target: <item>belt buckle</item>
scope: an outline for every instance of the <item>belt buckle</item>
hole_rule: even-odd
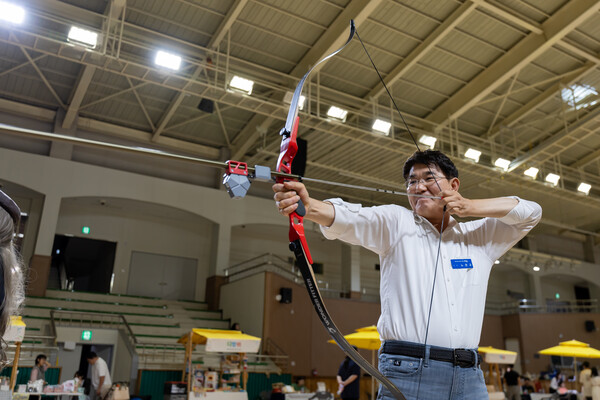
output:
[[[457,365],[463,368],[466,368],[471,367],[474,365],[474,361],[472,359],[473,353],[465,349],[460,348],[458,349],[454,349],[453,352],[453,362],[455,366]],[[459,359],[459,351],[463,351],[470,355],[469,360],[461,359]]]

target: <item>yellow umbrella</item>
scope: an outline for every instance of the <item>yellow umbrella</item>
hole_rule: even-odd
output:
[[[539,354],[550,355],[573,357],[586,358],[600,358],[600,351],[589,346],[589,344],[574,340],[567,341],[561,342],[556,346],[542,350],[538,352]]]
[[[484,354],[484,360],[488,365],[489,369],[488,382],[493,378],[493,371],[496,375],[496,379],[494,383],[498,387],[500,391],[502,387],[500,377],[500,372],[497,364],[513,364],[515,361],[517,356],[517,352],[499,349],[494,348],[490,346],[485,347],[479,347],[477,352]]]
[[[495,348],[491,346],[488,346],[484,347],[482,346],[478,348],[478,352],[486,354],[488,353],[492,354],[507,355],[515,355],[518,353],[517,352],[499,349]]]
[[[353,333],[344,336],[348,343],[360,349],[372,350],[372,364],[375,365],[375,351],[381,347],[381,341],[376,326],[370,326],[366,327],[360,328]],[[374,399],[375,395],[375,388],[374,378],[371,376],[371,398]],[[327,342],[335,344],[336,341],[330,340]]]
[[[574,375],[577,376],[577,357],[582,358],[600,358],[600,351],[589,346],[589,344],[574,340],[560,342],[559,345],[539,351],[538,354],[572,357],[574,358]]]
[[[343,336],[350,344],[360,349],[377,350],[381,347],[381,343],[379,334],[375,326],[368,326],[370,327],[361,328],[357,329],[356,332]],[[329,339],[329,343],[335,343],[335,341]]]

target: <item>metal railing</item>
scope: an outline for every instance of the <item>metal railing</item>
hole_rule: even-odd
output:
[[[143,343],[136,346],[137,353],[139,357],[139,368],[150,369],[159,369],[170,368],[179,369],[184,365],[185,359],[185,346],[181,344],[161,344]],[[280,366],[285,366],[289,365],[289,357],[284,354],[247,354],[248,360],[248,372],[280,373],[285,369]],[[215,370],[220,370],[222,361],[225,356],[231,353],[207,353],[204,346],[197,345],[192,357],[195,363],[201,364],[206,369],[211,368]]]
[[[277,345],[271,338],[264,339],[263,350],[265,354],[273,357],[273,362],[284,372],[288,371],[289,363],[289,358],[286,352]]]
[[[230,281],[233,281],[259,272],[263,272],[267,269],[293,281],[301,281],[301,275],[299,270],[295,267],[294,263],[284,259],[277,255],[270,253],[266,253],[227,268],[224,275],[228,276]]]
[[[113,329],[120,329],[126,332],[130,345],[135,346],[137,343],[137,339],[126,319],[122,314],[110,314],[98,312],[82,312],[74,311],[50,310],[50,324],[53,336],[56,338],[56,329],[57,325],[64,326],[76,326],[95,327]]]
[[[521,313],[589,313],[598,312],[598,299],[574,300],[547,300],[546,304],[540,305],[533,299],[521,299],[509,302],[486,302],[485,312],[488,314],[501,315]]]
[[[33,363],[38,354],[46,354],[52,360],[59,350],[55,343],[55,336],[29,335],[25,335],[22,341],[19,359],[19,364],[23,365],[30,362]],[[8,359],[12,362],[17,347],[14,342],[10,342],[7,346],[6,351]]]

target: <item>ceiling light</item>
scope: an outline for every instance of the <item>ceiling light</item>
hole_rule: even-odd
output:
[[[583,193],[587,195],[588,195],[592,185],[585,183],[582,182],[578,187],[578,191]]]
[[[552,173],[550,173],[546,176],[545,181],[550,183],[554,185],[555,186],[557,185],[559,180],[560,180],[560,176]]]
[[[493,263],[496,265],[500,264],[500,262],[501,261],[497,260]]]
[[[426,135],[422,135],[419,139],[419,143],[423,144],[427,146],[431,149],[433,149],[437,140],[437,138],[430,136]]]
[[[179,70],[181,63],[181,57],[174,54],[163,51],[158,51],[155,58],[155,63],[160,66],[170,69],[175,70]]]
[[[67,37],[68,41],[83,45],[90,48],[95,48],[97,44],[98,34],[95,32],[85,29],[74,26],[72,26],[69,32]]]
[[[540,170],[534,167],[530,167],[530,168],[525,171],[524,170],[524,175],[528,176],[534,179],[535,179],[539,171]]]
[[[348,111],[334,106],[331,106],[327,112],[327,116],[339,120],[343,122],[345,122],[347,115]]]
[[[499,158],[495,160],[494,165],[498,167],[504,169],[502,170],[507,171],[509,167],[511,162],[508,160],[501,158]]]
[[[534,266],[533,269],[533,271],[538,272],[540,271],[540,267],[538,266]]]
[[[25,12],[24,8],[8,2],[0,1],[0,19],[16,24],[21,24],[24,20],[25,16]]]
[[[289,105],[291,104],[294,93],[290,91],[286,92],[283,99],[284,103]],[[299,110],[303,110],[306,98],[304,95],[301,95],[298,100]]]
[[[377,132],[382,133],[386,136],[389,136],[389,134],[391,127],[391,123],[380,119],[376,119],[372,126],[372,129]]]
[[[478,162],[482,152],[477,150],[470,148],[465,152],[465,157],[473,160],[476,162]]]
[[[236,75],[231,80],[229,84],[229,88],[247,95],[251,94],[253,89],[254,81],[247,79],[241,77]]]

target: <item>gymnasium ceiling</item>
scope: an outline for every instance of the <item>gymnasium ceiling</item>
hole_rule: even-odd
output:
[[[0,112],[53,124],[55,133],[75,134],[111,142],[124,142],[214,160],[234,159],[273,167],[279,150],[279,133],[289,108],[283,100],[310,66],[346,41],[351,18],[416,138],[424,134],[438,138],[435,146],[453,157],[461,174],[461,192],[469,198],[516,195],[540,202],[544,209],[543,229],[553,233],[600,234],[600,130],[598,92],[600,85],[600,1],[578,0],[177,0],[23,0],[18,3],[27,11],[25,21],[19,25],[0,23]],[[323,65],[305,86],[307,101],[301,116],[299,136],[309,142],[306,176],[361,185],[403,187],[401,164],[416,149],[356,37],[343,51]],[[406,198],[314,184],[309,185],[316,197],[337,196],[368,204],[391,202],[406,204]],[[96,31],[101,40],[93,51],[67,42],[67,34],[72,24]],[[182,55],[180,70],[170,71],[153,64],[158,49]],[[228,84],[234,74],[255,81],[251,96],[231,91]],[[371,127],[376,117],[393,123],[389,136],[374,133]],[[334,121],[325,115],[331,104],[349,111],[345,122]],[[478,164],[463,157],[468,147],[482,151]],[[508,172],[492,165],[498,156],[511,162]],[[197,108],[202,99],[214,102],[212,114]],[[547,173],[561,175],[557,187],[543,181]],[[576,191],[581,181],[593,186],[588,196]],[[540,170],[535,180],[522,174],[532,166]],[[165,176],[177,180],[177,170]]]

